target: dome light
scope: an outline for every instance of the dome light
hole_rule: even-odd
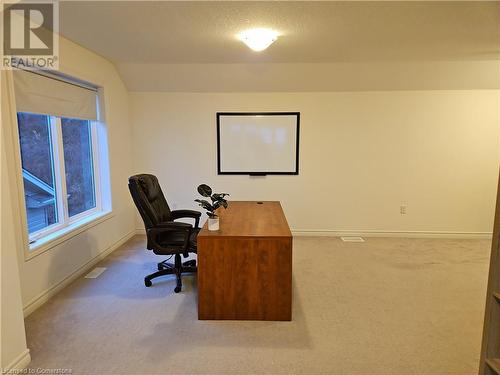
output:
[[[244,31],[237,36],[243,42],[251,49],[258,52],[264,50],[269,47],[272,43],[276,41],[278,37],[278,33],[272,30],[263,28],[257,28]]]

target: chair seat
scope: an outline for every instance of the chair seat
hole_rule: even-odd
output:
[[[167,232],[160,235],[158,239],[159,244],[167,248],[170,246],[183,246],[184,242],[184,237],[182,233],[176,232]],[[189,248],[195,250],[197,245],[197,236],[201,228],[193,228],[190,235],[189,244]]]

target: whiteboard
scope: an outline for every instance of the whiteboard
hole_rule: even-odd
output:
[[[298,157],[299,125],[300,113],[296,112],[278,113],[217,113],[218,157],[218,174],[298,174]]]

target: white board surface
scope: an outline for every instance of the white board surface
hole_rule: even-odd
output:
[[[297,158],[298,114],[283,114],[247,115],[219,114],[219,173],[295,173],[297,169]]]

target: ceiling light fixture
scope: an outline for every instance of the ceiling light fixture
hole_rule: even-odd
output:
[[[251,49],[255,51],[262,51],[269,47],[278,37],[278,33],[274,30],[262,28],[255,28],[257,29],[252,29],[241,32],[237,37],[243,42]]]

